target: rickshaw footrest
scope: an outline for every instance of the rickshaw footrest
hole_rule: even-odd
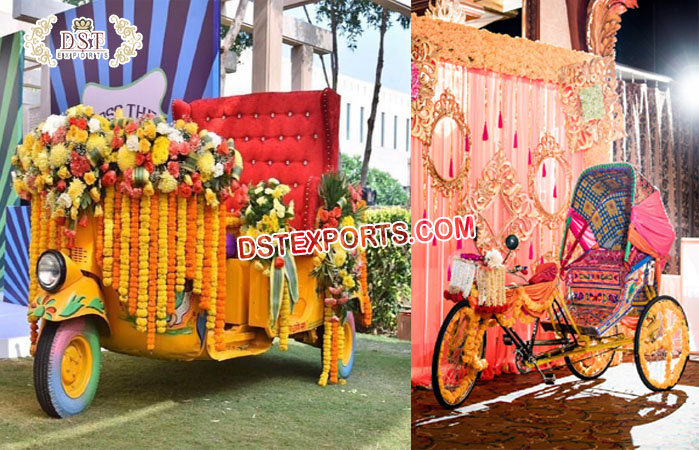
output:
[[[547,385],[554,385],[555,383],[555,374],[553,373],[544,373],[543,375],[544,383]]]

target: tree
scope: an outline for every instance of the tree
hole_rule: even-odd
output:
[[[377,191],[377,204],[383,206],[409,206],[409,198],[407,193],[398,180],[394,178],[388,173],[371,167],[368,171],[367,180],[368,184]],[[362,162],[359,155],[350,156],[341,153],[341,159],[342,171],[345,175],[350,183],[355,184],[360,182]]]

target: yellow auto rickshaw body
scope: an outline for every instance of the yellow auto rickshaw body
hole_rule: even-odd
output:
[[[94,218],[90,218],[85,227],[78,226],[74,248],[63,250],[67,266],[66,280],[58,292],[50,293],[39,289],[37,298],[29,304],[29,314],[47,321],[61,321],[82,316],[95,316],[99,325],[101,346],[114,352],[163,359],[185,360],[206,359],[221,360],[264,353],[270,348],[276,335],[276,327],[270,324],[270,278],[250,262],[237,259],[227,259],[226,263],[224,349],[216,350],[212,332],[205,327],[205,316],[199,309],[197,300],[191,292],[186,292],[174,314],[169,317],[167,332],[155,335],[155,347],[151,350],[147,350],[147,334],[136,329],[134,318],[127,313],[127,305],[121,303],[115,288],[103,286],[101,269],[97,263],[95,246],[97,230]],[[311,256],[300,256],[295,258],[298,276],[299,295],[289,318],[289,332],[292,337],[307,343],[316,344],[317,338],[313,330],[323,324],[323,303],[316,291],[316,279],[310,275],[313,265]]]

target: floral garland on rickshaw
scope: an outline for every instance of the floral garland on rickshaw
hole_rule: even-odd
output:
[[[289,186],[282,184],[274,177],[250,187],[248,192],[249,202],[241,216],[242,221],[241,234],[255,239],[262,234],[271,235],[290,231],[290,222],[294,217],[294,201],[284,204],[284,198],[290,191]],[[298,295],[295,266],[293,260],[289,255],[288,251],[282,256],[279,247],[275,245],[274,253],[267,258],[256,258],[253,267],[262,272],[266,276],[270,278],[270,295],[272,307],[270,317],[271,327],[277,329],[280,350],[284,351],[288,350],[289,324],[289,318]]]
[[[20,197],[32,201],[32,221],[30,251],[30,267],[34,267],[39,256],[46,249],[70,250],[75,244],[76,227],[88,227],[88,216],[96,219],[96,249],[98,264],[102,267],[104,285],[115,288],[125,311],[134,319],[137,330],[147,333],[148,349],[154,348],[155,334],[167,332],[168,316],[175,312],[175,297],[184,295],[186,280],[192,280],[194,294],[199,296],[199,308],[207,314],[206,327],[212,332],[218,349],[222,349],[225,290],[216,287],[225,284],[225,262],[227,211],[225,201],[232,197],[238,200],[245,194],[238,182],[242,169],[242,158],[231,140],[225,140],[214,133],[198,129],[197,123],[180,120],[169,125],[164,118],[148,115],[136,121],[123,117],[119,110],[112,121],[95,114],[90,106],[78,105],[68,109],[64,115],[53,115],[26,136],[13,158],[13,185]],[[30,280],[30,302],[34,302],[38,287],[33,269]],[[29,318],[35,327],[36,318]]]
[[[338,377],[338,360],[343,351],[344,339],[343,325],[347,317],[353,310],[353,299],[358,299],[363,325],[368,326],[371,322],[371,305],[366,284],[366,259],[363,251],[358,246],[353,250],[346,250],[339,243],[331,244],[328,253],[318,253],[314,258],[314,268],[311,273],[318,281],[317,290],[325,305],[323,343],[323,368],[318,384],[324,386],[329,382],[334,384],[345,382]],[[343,175],[336,173],[328,173],[322,176],[319,188],[319,194],[323,203],[317,214],[317,228],[335,228],[340,229],[350,226],[356,226],[364,222],[366,202],[362,200],[360,191],[349,183]]]

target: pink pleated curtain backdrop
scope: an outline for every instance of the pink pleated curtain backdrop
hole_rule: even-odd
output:
[[[564,157],[570,165],[573,185],[583,167],[583,155],[579,153],[572,155],[567,151],[567,143],[557,85],[461,67],[446,63],[438,63],[434,102],[447,89],[454,95],[463,113],[471,134],[470,159],[470,172],[459,195],[448,199],[434,189],[422,162],[424,143],[412,137],[411,163],[412,223],[423,217],[433,219],[455,215],[459,205],[458,197],[473,192],[481,179],[483,170],[501,144],[506,158],[511,163],[522,192],[528,193],[528,177],[530,161],[542,136],[548,131],[565,151]],[[430,244],[415,243],[412,248],[412,383],[418,385],[430,385],[432,353],[438,330],[452,303],[444,300],[442,293],[448,285],[448,267],[453,255],[474,249],[471,242],[434,242]],[[547,261],[558,256],[562,230],[540,226],[536,209],[532,207],[533,232],[527,240],[520,236],[520,248],[510,257],[514,263],[530,266],[547,253]],[[435,167],[445,177],[457,174],[465,150],[464,139],[441,121],[435,127],[431,149]],[[541,203],[551,212],[561,208],[567,209],[572,188],[567,186],[563,169],[548,159],[537,171],[536,187]],[[502,330],[492,327],[488,330],[487,357],[489,367],[482,376],[489,378],[502,372],[515,372],[512,348],[502,345]],[[499,234],[511,216],[507,203],[498,195],[483,214],[495,234]],[[517,331],[525,333],[530,330],[530,325],[517,325]]]

